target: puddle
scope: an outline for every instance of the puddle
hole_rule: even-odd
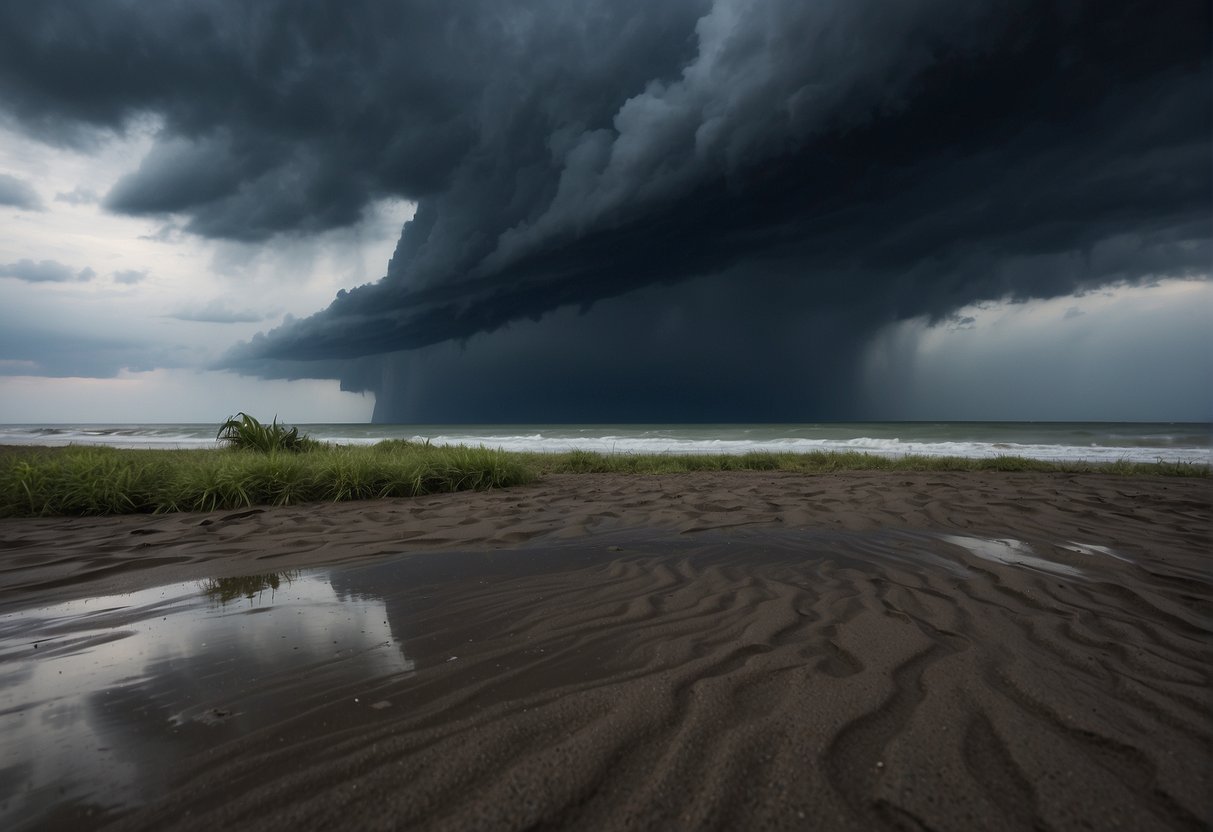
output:
[[[1083,571],[1071,566],[1048,560],[1038,556],[1030,544],[1020,540],[1005,538],[997,539],[952,535],[941,535],[940,540],[965,549],[981,559],[1008,565],[1020,566],[1045,572],[1072,577],[1083,577]]]
[[[312,681],[324,678],[323,690],[336,690],[345,682],[408,673],[414,666],[401,639],[392,632],[383,600],[335,589],[326,572],[293,572],[171,585],[124,595],[93,598],[0,616],[0,747],[6,749],[6,763],[0,769],[0,825],[11,829],[67,804],[111,810],[153,797],[185,755],[225,737],[238,735],[308,703],[282,694],[304,674]]]
[[[445,552],[438,556],[413,556],[352,567],[284,572],[172,584],[126,594],[88,598],[0,615],[0,829],[98,825],[127,808],[149,802],[189,775],[186,760],[249,734],[305,730],[311,714],[324,710],[325,719],[356,720],[392,712],[392,703],[374,692],[392,680],[410,677],[421,664],[440,665],[454,655],[449,623],[442,618],[443,598],[457,597],[503,576],[518,577],[615,558],[602,547],[572,546],[503,552]]]
[[[415,555],[338,569],[285,572],[169,585],[118,596],[99,597],[0,614],[0,829],[97,824],[124,810],[157,799],[190,778],[202,760],[238,742],[283,742],[406,712],[409,692],[423,683],[431,693],[450,683],[457,690],[510,664],[530,661],[528,635],[510,643],[523,610],[544,604],[544,587],[610,588],[613,562],[633,560],[642,569],[665,571],[682,561],[706,572],[720,566],[808,584],[827,563],[878,575],[892,562],[913,571],[970,576],[971,568],[949,543],[990,561],[1070,576],[1084,574],[1072,567],[1043,559],[1026,542],[890,530],[870,532],[740,529],[694,533],[635,531],[515,550]],[[578,581],[554,581],[552,573],[585,569]],[[492,662],[475,659],[482,643],[495,644]],[[1099,546],[1072,543],[1078,553],[1113,554]]]
[[[1066,544],[1062,544],[1061,548],[1081,554],[1091,556],[1100,556],[1109,557],[1127,563],[1132,563],[1131,559],[1122,555],[1117,553],[1109,547],[1093,544],[1070,541]]]

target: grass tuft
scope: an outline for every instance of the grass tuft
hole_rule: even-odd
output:
[[[216,436],[217,441],[225,443],[232,449],[256,451],[267,454],[281,451],[300,452],[314,449],[320,445],[317,441],[299,433],[298,428],[279,424],[276,417],[270,425],[266,425],[245,412],[239,412],[222,424]]]

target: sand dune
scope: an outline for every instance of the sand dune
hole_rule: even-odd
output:
[[[411,670],[372,677],[341,672],[340,663],[258,677],[239,696],[192,682],[194,713],[232,713],[254,698],[273,703],[252,727],[199,726],[160,786],[137,801],[99,815],[128,828],[284,828],[871,829],[1199,829],[1209,823],[1213,740],[1210,656],[1209,485],[1207,481],[1068,476],[876,473],[813,477],[732,473],[644,478],[604,476],[554,477],[529,488],[401,501],[181,516],[0,522],[5,610],[187,578],[335,563],[326,575],[338,597],[382,599],[384,623],[403,638]],[[80,803],[51,818],[69,823],[88,807]]]

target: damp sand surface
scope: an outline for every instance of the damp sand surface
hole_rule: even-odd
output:
[[[1210,575],[1208,483],[1028,475],[795,477],[727,474],[672,477],[576,477],[503,492],[406,501],[145,518],[0,522],[0,749],[0,822],[7,828],[476,828],[1203,829],[1211,815]]]

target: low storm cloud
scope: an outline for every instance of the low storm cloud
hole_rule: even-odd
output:
[[[417,204],[381,280],[341,292],[325,310],[284,324],[230,350],[224,366],[281,377],[339,376],[348,389],[377,391],[382,419],[489,421],[500,418],[807,419],[851,416],[855,367],[874,332],[899,320],[944,320],[974,302],[1057,298],[1104,285],[1209,276],[1212,182],[1209,5],[1198,0],[1163,3],[864,1],[483,2],[130,4],[111,2],[8,5],[0,13],[0,108],[26,134],[71,147],[151,119],[159,125],[151,150],[99,200],[111,212],[171,220],[189,234],[248,243],[351,226],[378,200],[395,196]]]

